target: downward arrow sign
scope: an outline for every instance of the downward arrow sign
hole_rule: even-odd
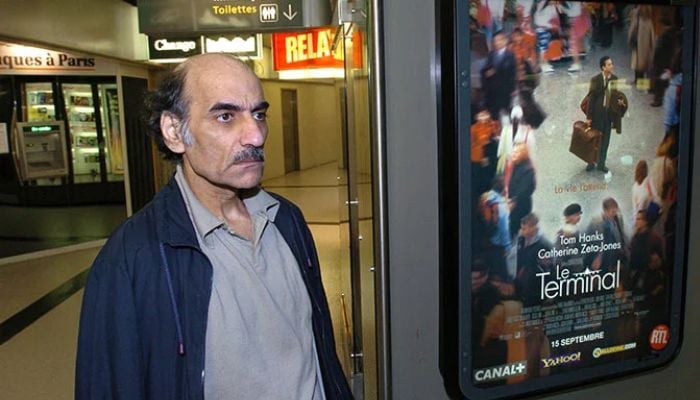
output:
[[[287,12],[283,12],[283,15],[290,21],[294,19],[298,13],[299,12],[293,12],[291,3],[289,4]]]

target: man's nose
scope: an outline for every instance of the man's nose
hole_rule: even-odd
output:
[[[242,131],[241,144],[245,146],[262,147],[265,141],[267,132],[267,126],[265,121],[257,121],[252,115],[248,115],[245,119],[243,129]]]

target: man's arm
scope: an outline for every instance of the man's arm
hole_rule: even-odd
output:
[[[115,246],[108,243],[97,258],[91,269],[84,293],[80,322],[76,368],[75,399],[112,399],[137,400],[145,398],[141,360],[141,348],[137,330],[137,316],[132,287],[125,269],[124,252],[115,250]]]
[[[589,98],[588,104],[586,112],[587,117],[590,121],[592,118],[592,114],[594,106],[598,96],[597,79],[595,79],[599,76],[594,76],[590,81],[588,94]]]

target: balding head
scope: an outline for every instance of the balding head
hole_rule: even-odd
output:
[[[210,81],[218,77],[223,74],[227,75],[234,71],[235,76],[248,75],[257,80],[256,76],[244,62],[232,56],[215,53],[197,55],[189,58],[177,66],[173,71],[175,74],[182,73],[186,84],[188,81],[205,79]]]
[[[158,147],[165,159],[179,161],[182,155],[172,152],[164,143],[161,128],[161,117],[163,113],[169,113],[178,118],[183,124],[187,123],[189,116],[190,102],[194,91],[201,90],[207,90],[207,86],[216,86],[219,79],[235,77],[253,78],[259,86],[258,78],[243,61],[228,55],[212,53],[197,55],[189,58],[177,66],[161,81],[156,89],[149,94],[146,100],[146,106],[148,113],[148,133],[156,139]]]

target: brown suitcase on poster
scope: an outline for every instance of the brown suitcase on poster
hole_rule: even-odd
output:
[[[596,163],[598,160],[601,142],[602,134],[600,131],[592,128],[586,123],[581,121],[576,121],[574,124],[571,142],[569,151],[587,163]]]

